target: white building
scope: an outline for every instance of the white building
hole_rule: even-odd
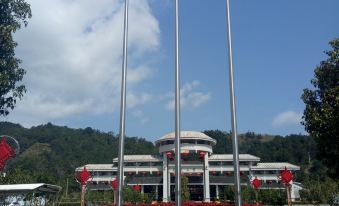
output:
[[[212,199],[217,199],[222,192],[222,188],[226,185],[234,185],[233,170],[233,154],[213,154],[213,147],[217,141],[201,132],[189,131],[181,131],[181,137],[182,175],[188,176],[190,195],[192,200],[202,200],[208,202]],[[141,185],[141,192],[150,193],[154,193],[156,199],[166,202],[174,200],[175,183],[174,144],[174,131],[158,139],[155,144],[159,151],[159,155],[125,155],[124,162],[125,185]],[[241,177],[241,184],[245,185],[250,183],[250,178],[255,176],[262,181],[262,188],[282,189],[283,187],[278,178],[279,173],[286,168],[294,173],[300,169],[300,167],[289,163],[260,163],[260,158],[249,154],[239,154]],[[114,158],[113,164],[89,164],[76,168],[76,171],[80,171],[85,167],[91,172],[92,176],[90,180],[90,189],[97,190],[111,189],[110,183],[116,178],[118,163],[118,159]],[[292,199],[299,198],[298,188],[300,188],[297,183],[293,183],[292,188]]]

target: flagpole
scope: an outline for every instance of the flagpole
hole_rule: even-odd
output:
[[[181,153],[180,148],[180,83],[179,62],[179,9],[178,0],[175,0],[175,175],[175,202],[176,206],[181,206],[181,161],[180,157]]]
[[[121,92],[120,114],[119,143],[118,164],[118,186],[117,205],[119,206],[123,206],[123,187],[124,181],[123,183],[124,175],[124,149],[125,127],[125,121],[126,99],[126,89],[127,67],[127,54],[128,32],[128,8],[129,0],[125,0],[124,21],[124,25],[123,46],[123,54],[122,71]]]
[[[238,144],[237,135],[237,123],[236,114],[235,101],[234,82],[234,78],[232,54],[232,46],[231,31],[230,10],[230,5],[229,0],[226,0],[226,6],[227,22],[228,44],[228,49],[229,69],[229,73],[230,95],[230,102],[231,118],[232,132],[233,154],[234,170],[235,192],[235,198],[236,204],[237,206],[241,206],[241,190],[240,179],[239,158]]]

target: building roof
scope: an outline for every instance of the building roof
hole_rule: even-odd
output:
[[[287,162],[269,162],[267,163],[257,163],[257,165],[255,166],[251,166],[251,170],[265,170],[270,169],[281,170],[285,169],[285,167],[290,170],[300,170],[300,167]]]
[[[180,138],[183,139],[194,139],[205,140],[213,142],[215,144],[216,144],[216,140],[212,138],[201,132],[193,131],[181,131],[180,134]],[[165,140],[171,140],[175,139],[175,132],[171,132],[163,136],[155,142],[156,144]]]
[[[92,171],[90,170],[101,171],[112,171],[113,169],[113,164],[89,164],[76,168],[76,171],[80,171],[84,169],[85,166],[87,170]]]
[[[136,162],[134,161],[141,162],[157,162],[161,161],[162,163],[162,158],[158,155],[124,155],[124,161],[127,162]],[[118,158],[114,158],[113,161],[113,162],[117,162],[118,160]]]
[[[42,183],[36,183],[34,184],[16,184],[4,185],[0,185],[0,193],[10,193],[29,192],[36,191],[50,193],[56,193],[62,190],[60,186]]]
[[[209,161],[221,161],[226,160],[233,161],[233,154],[214,154],[209,157]],[[242,161],[260,161],[260,158],[256,156],[248,154],[239,154],[239,160]]]

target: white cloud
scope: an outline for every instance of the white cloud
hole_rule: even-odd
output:
[[[279,114],[275,117],[274,118],[272,122],[272,126],[274,127],[278,127],[292,125],[300,125],[301,120],[302,116],[302,113],[298,113],[294,111],[287,111]]]
[[[139,119],[142,124],[147,124],[145,123],[149,122],[149,118],[145,116],[144,112],[141,110],[136,110],[132,112],[132,115],[137,118]]]
[[[200,87],[200,82],[196,80],[192,81],[194,82],[189,83],[185,83],[181,89],[180,90],[180,104],[181,108],[197,108],[207,102],[208,102],[211,97],[211,95],[209,92],[205,93],[204,92],[194,91],[199,85]],[[166,104],[166,108],[169,110],[173,110],[175,106],[174,94],[175,93],[171,92],[160,98],[168,100]]]
[[[17,32],[15,38],[18,43],[17,54],[23,61],[23,66],[27,71],[25,82],[28,92],[23,100],[17,103],[17,108],[9,115],[8,120],[13,121],[39,123],[43,121],[69,117],[73,115],[90,114],[99,114],[111,112],[118,108],[120,97],[121,69],[123,22],[123,0],[102,0],[98,1],[86,0],[75,0],[71,1],[61,0],[29,0],[32,9],[33,17],[29,22],[28,27]],[[152,96],[146,92],[135,93],[134,89],[141,83],[152,76],[153,70],[147,63],[139,64],[137,60],[141,58],[149,52],[155,52],[159,47],[159,38],[160,32],[158,22],[152,14],[148,2],[144,0],[130,1],[129,22],[129,65],[133,65],[128,71],[128,84],[129,94],[127,98],[128,107],[136,107],[149,101]]]

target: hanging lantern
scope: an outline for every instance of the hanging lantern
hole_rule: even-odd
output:
[[[285,167],[285,169],[280,173],[279,180],[280,178],[285,185],[289,185],[293,179],[293,175],[288,169],[287,171],[287,167]]]
[[[205,154],[205,152],[201,152],[203,151],[199,152],[199,158],[202,159],[204,158]]]
[[[261,185],[261,181],[256,177],[252,180],[252,184],[255,189],[258,189]]]
[[[175,176],[175,175],[174,171],[172,174],[171,172],[171,176]]]
[[[113,188],[115,190],[117,190],[118,186],[118,182],[116,178],[111,182],[112,189]]]
[[[173,157],[173,153],[171,152],[166,152],[166,154],[167,158],[172,159]]]
[[[198,174],[197,172],[197,176],[201,176],[203,174],[199,172]]]
[[[143,176],[146,176],[147,172],[142,172]]]
[[[133,190],[140,192],[141,190],[141,186],[139,185],[134,185],[132,186]]]
[[[225,175],[230,176],[231,174],[231,172],[225,172]]]
[[[86,185],[87,181],[90,179],[91,175],[86,168],[85,166],[84,168],[81,172],[77,174],[76,178],[81,184],[82,185]]]
[[[131,176],[134,174],[132,172],[128,172],[128,175]]]
[[[159,177],[161,174],[161,172],[159,171],[156,173]]]
[[[217,172],[216,171],[212,171],[212,175],[216,175]]]
[[[189,176],[192,176],[193,173],[191,172],[190,171]]]
[[[268,183],[266,184],[271,185],[273,183],[272,180],[270,180],[266,182]]]
[[[245,172],[241,171],[240,170],[240,175],[243,176],[245,175]]]

